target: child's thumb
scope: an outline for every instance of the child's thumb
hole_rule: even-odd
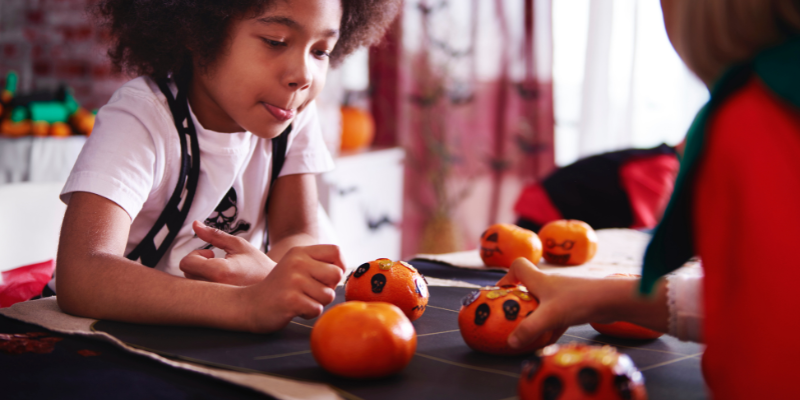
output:
[[[535,310],[527,317],[520,322],[520,323],[509,336],[508,341],[509,346],[513,348],[521,348],[526,346],[537,339],[543,334],[549,330],[553,330],[555,320],[548,306],[541,306]]]

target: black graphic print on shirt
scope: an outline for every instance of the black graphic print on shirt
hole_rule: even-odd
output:
[[[218,229],[232,235],[235,235],[240,232],[247,232],[251,228],[251,224],[243,220],[237,221],[238,215],[237,199],[238,197],[234,188],[231,188],[212,213],[205,221],[206,226]],[[210,249],[213,245],[209,244],[202,248]]]

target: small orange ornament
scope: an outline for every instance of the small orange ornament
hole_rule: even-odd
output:
[[[311,352],[318,364],[331,373],[348,378],[363,379],[384,377],[399,372],[409,363],[416,349],[417,341],[416,333],[412,324],[399,308],[389,303],[375,302],[348,301],[333,307],[323,314],[315,324],[311,334]]]
[[[60,122],[56,122],[50,125],[49,132],[50,136],[61,137],[69,136],[72,132],[70,127],[66,123]]]
[[[565,345],[552,345],[544,348],[535,356],[524,364],[518,387],[519,400],[550,400],[554,399],[587,400],[646,400],[647,396],[642,375],[627,355],[618,353],[612,346],[597,346],[572,343]]]
[[[361,265],[348,276],[345,283],[345,301],[359,300],[357,301],[375,302],[380,301],[390,303],[400,308],[411,321],[418,319],[425,311],[429,297],[429,293],[426,280],[414,267],[403,261],[393,261],[385,258],[381,258]]]
[[[549,263],[561,265],[579,265],[590,261],[594,256],[597,250],[597,236],[594,230],[587,223],[577,220],[556,220],[545,225],[539,232],[539,236],[544,246],[544,258]]]
[[[653,340],[661,337],[663,333],[634,324],[622,321],[618,321],[609,324],[589,323],[595,330],[602,334],[619,338],[627,339],[648,340]],[[635,274],[618,273],[607,276],[607,278],[617,279],[624,278],[639,278],[642,276]]]
[[[508,268],[514,260],[520,257],[526,258],[534,264],[538,264],[542,256],[542,243],[537,234],[531,231],[512,224],[496,224],[491,226],[481,235],[480,244],[480,255],[485,265],[490,266]]]
[[[32,128],[31,132],[33,136],[47,136],[49,132],[50,128],[50,123],[43,121],[36,121],[32,123]]]
[[[490,354],[505,355],[518,355],[532,352],[556,341],[563,334],[566,329],[542,334],[536,341],[521,349],[512,349],[507,343],[509,335],[523,319],[538,307],[538,300],[530,294],[523,285],[509,285],[501,287],[487,287],[476,290],[463,299],[458,319],[460,332],[467,345],[474,350]]]
[[[32,126],[29,120],[25,120],[18,122],[14,122],[9,119],[4,119],[0,125],[0,133],[10,136],[18,137],[27,135],[31,133]]]
[[[374,121],[370,113],[359,108],[347,106],[342,106],[341,110],[342,130],[340,147],[342,151],[348,151],[359,150],[369,146],[372,142],[375,132],[375,126]]]

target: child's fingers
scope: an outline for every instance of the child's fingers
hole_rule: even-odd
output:
[[[334,265],[340,268],[343,273],[345,270],[345,266],[341,259],[341,255],[338,246],[334,245],[315,245],[306,247],[305,248],[306,253],[315,260]]]
[[[195,279],[211,281],[217,282],[221,278],[219,273],[225,272],[215,261],[213,251],[204,249],[200,249],[191,252],[180,261],[179,267],[184,273],[187,278],[191,276]]]
[[[497,283],[498,286],[507,285],[514,285],[521,282],[529,288],[527,289],[532,289],[531,286],[540,279],[544,274],[533,264],[528,260],[524,258],[518,258],[512,262],[512,263],[507,274]]]
[[[310,297],[306,295],[298,295],[294,305],[295,315],[299,316],[305,319],[311,319],[316,317],[320,315],[323,311],[323,305]]]
[[[231,235],[218,229],[209,227],[199,221],[194,221],[192,226],[193,226],[194,231],[200,239],[230,254],[237,254],[244,253],[247,249],[246,241],[236,236]]]
[[[302,290],[304,294],[323,306],[329,304],[334,301],[336,295],[334,290],[330,287],[322,285],[316,282],[309,281]]]
[[[319,262],[315,262],[314,264],[310,265],[309,272],[312,278],[328,287],[335,287],[341,280],[344,273],[340,267],[336,265]]]
[[[538,308],[529,316],[521,321],[514,331],[509,335],[508,342],[509,346],[513,348],[522,348],[535,340],[545,332],[555,328],[558,317],[551,308],[545,305]]]

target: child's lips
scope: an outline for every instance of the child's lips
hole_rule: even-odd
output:
[[[265,107],[278,121],[283,122],[289,120],[293,118],[295,114],[295,109],[290,109],[288,110],[278,107],[262,102]]]

